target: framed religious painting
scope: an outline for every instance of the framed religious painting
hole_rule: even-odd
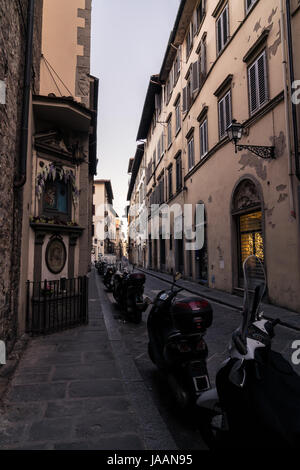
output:
[[[66,258],[67,256],[65,244],[61,238],[54,238],[49,241],[46,250],[46,264],[49,271],[54,274],[58,274],[62,272],[66,263]]]

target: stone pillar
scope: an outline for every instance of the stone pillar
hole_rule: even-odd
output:
[[[79,235],[77,234],[71,234],[69,237],[69,246],[68,265],[68,275],[69,279],[75,278],[74,277],[75,253],[75,249]]]
[[[44,243],[44,239],[46,235],[46,233],[42,232],[36,232],[35,235],[35,241],[34,262],[34,281],[37,282],[41,281],[42,273],[42,265],[43,261],[42,256],[42,248]]]

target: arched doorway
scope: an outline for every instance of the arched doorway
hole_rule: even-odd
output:
[[[235,245],[234,250],[236,254],[237,268],[237,276],[235,276],[235,286],[239,288],[243,288],[243,263],[247,257],[253,254],[259,257],[265,263],[265,247],[263,229],[263,219],[262,202],[257,185],[251,179],[245,179],[238,184],[233,196],[232,211],[232,215],[234,219],[235,231]]]

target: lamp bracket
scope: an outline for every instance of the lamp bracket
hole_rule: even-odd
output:
[[[236,144],[236,153],[238,149],[238,151],[247,150],[259,157],[260,157],[264,159],[275,159],[275,147],[273,146],[264,146],[244,145]]]

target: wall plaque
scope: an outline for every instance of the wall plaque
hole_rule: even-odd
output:
[[[49,271],[54,274],[59,274],[63,269],[65,265],[66,261],[66,250],[64,242],[59,238],[55,238],[50,240],[47,246],[46,251],[46,264]]]

